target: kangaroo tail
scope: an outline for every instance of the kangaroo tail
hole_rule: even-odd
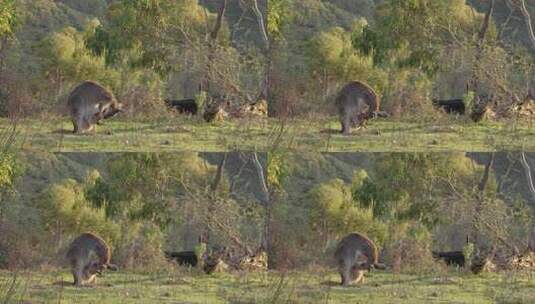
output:
[[[373,117],[380,117],[385,118],[389,117],[389,114],[387,112],[383,111],[373,111]]]
[[[375,269],[379,269],[383,270],[387,268],[386,267],[384,264],[380,263],[374,263],[373,266]]]

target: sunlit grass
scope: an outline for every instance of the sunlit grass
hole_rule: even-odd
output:
[[[158,151],[201,151],[205,152],[240,149],[245,150],[263,150],[267,144],[266,140],[269,136],[269,130],[264,121],[258,120],[231,122],[206,123],[197,119],[177,118],[148,121],[134,121],[110,120],[101,126],[97,126],[97,133],[89,135],[75,135],[71,133],[72,124],[64,119],[57,119],[48,121],[38,120],[26,120],[20,123],[19,134],[18,138],[24,148],[58,152],[89,151],[101,152]],[[0,123],[1,128],[8,126],[9,122],[3,119]]]
[[[220,274],[206,275],[196,271],[170,270],[165,272],[149,273],[106,273],[94,286],[77,288],[69,284],[71,277],[66,271],[28,272],[16,274],[0,271],[0,302],[17,303],[213,303],[535,303],[535,277],[525,274],[512,273],[475,275],[455,271],[440,275],[403,275],[384,272],[374,272],[367,277],[365,284],[359,287],[344,288],[338,285],[338,277],[334,272],[320,273],[295,272],[284,274],[278,272],[262,273]],[[8,286],[14,286],[7,297]]]
[[[417,151],[421,152],[430,151],[485,151],[508,150],[535,150],[535,130],[528,121],[515,124],[507,122],[488,122],[476,123],[463,119],[445,119],[420,122],[407,120],[378,119],[368,123],[366,128],[352,131],[351,135],[345,137],[339,133],[340,125],[336,120],[325,120],[312,123],[308,121],[294,121],[288,125],[288,130],[285,135],[289,147],[296,149],[313,148],[317,151],[333,152],[340,151],[393,152]]]
[[[76,135],[69,133],[73,125],[63,118],[47,120],[26,120],[20,123],[19,138],[25,149],[34,149],[58,152],[85,151],[112,152],[145,151],[204,151],[208,152],[238,150],[268,151],[275,147],[296,151],[314,151],[319,152],[356,151],[377,152],[392,151],[480,151],[513,150],[535,150],[535,129],[528,120],[516,123],[506,121],[474,123],[465,119],[450,119],[430,120],[422,122],[409,120],[379,119],[369,122],[367,128],[353,131],[350,136],[344,136],[339,133],[339,123],[334,119],[302,119],[283,122],[275,119],[263,120],[237,120],[214,123],[206,123],[200,119],[177,117],[170,118],[140,121],[111,120],[99,127],[95,135]],[[0,128],[8,127],[9,121],[0,119]]]

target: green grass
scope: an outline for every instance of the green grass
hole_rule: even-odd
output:
[[[420,152],[433,151],[482,151],[517,150],[535,150],[535,128],[528,120],[517,123],[509,122],[488,122],[476,123],[463,119],[443,118],[435,121],[417,122],[407,120],[379,119],[369,122],[367,128],[359,130],[353,130],[350,136],[344,136],[338,133],[340,125],[336,120],[326,121],[320,124],[312,124],[302,121],[296,121],[288,125],[288,130],[285,135],[287,146],[297,149],[308,148],[313,148],[317,151],[333,152],[338,151],[387,152],[405,152],[416,151]]]
[[[195,119],[178,118],[174,119],[161,119],[148,122],[144,121],[133,122],[129,121],[110,120],[97,127],[97,133],[88,135],[75,135],[71,133],[73,124],[63,119],[57,119],[49,121],[37,120],[25,120],[18,123],[18,137],[21,141],[24,149],[33,150],[43,150],[57,152],[138,152],[165,151],[196,151],[209,152],[241,149],[242,150],[263,150],[270,135],[265,122],[257,121],[224,122],[210,124]],[[6,120],[0,120],[0,128],[10,127],[10,122]]]
[[[26,120],[19,123],[19,137],[23,142],[23,148],[58,152],[89,151],[109,152],[148,151],[205,151],[209,152],[234,150],[267,151],[275,146],[293,151],[315,151],[320,152],[355,151],[371,152],[398,151],[481,151],[514,150],[535,150],[535,129],[529,121],[513,122],[492,122],[474,123],[466,119],[445,118],[423,122],[416,122],[408,120],[380,119],[371,121],[366,129],[356,130],[349,136],[339,134],[339,123],[334,120],[294,120],[283,123],[273,119],[267,120],[237,120],[210,124],[197,119],[190,119],[177,117],[150,121],[136,122],[120,120],[111,120],[99,127],[96,135],[75,135],[68,132],[73,126],[64,119],[38,120]],[[0,129],[6,129],[10,123],[5,119],[0,121]]]
[[[535,303],[535,279],[533,275],[512,273],[476,275],[453,272],[443,275],[400,275],[383,272],[375,272],[369,275],[363,286],[344,288],[338,285],[338,277],[334,272],[310,274],[300,272],[285,274],[275,272],[267,273],[218,274],[209,275],[181,270],[170,270],[166,272],[147,274],[137,273],[106,273],[104,277],[100,277],[94,286],[77,288],[67,283],[73,280],[68,273],[60,271],[12,273],[0,271],[0,302],[5,303],[192,303]]]

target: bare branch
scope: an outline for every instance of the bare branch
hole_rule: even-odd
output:
[[[227,4],[227,0],[224,0],[221,5],[221,7],[218,13],[217,19],[213,29],[211,33],[211,38],[212,40],[216,40],[222,24],[222,20],[224,16],[226,10]]]
[[[261,188],[264,195],[264,199],[263,202],[265,205],[269,205],[270,199],[270,197],[269,192],[264,173],[264,169],[259,161],[257,153],[255,153],[257,152],[253,153],[253,162],[256,168]]]
[[[533,183],[533,180],[530,167],[525,155],[525,152],[522,152],[521,155],[521,162],[524,169],[528,186],[533,199],[535,202],[535,187]]]
[[[264,18],[258,6],[258,1],[256,0],[251,0],[252,4],[252,9],[255,14],[257,18],[257,23],[258,21],[260,31],[262,35],[262,37],[266,45],[266,49],[270,50],[269,49],[270,47],[269,38],[267,32],[266,26],[264,20]]]

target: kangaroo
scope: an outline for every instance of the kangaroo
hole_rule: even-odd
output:
[[[113,94],[107,89],[95,82],[91,81],[85,81],[78,86],[69,94],[67,105],[72,121],[74,127],[73,132],[77,134],[81,134],[96,131],[95,124],[98,124],[102,119],[106,119],[115,116],[117,113],[122,111],[123,105],[116,100]]]
[[[195,100],[196,99],[179,99],[181,100],[166,99],[165,102],[168,107],[175,110],[176,111],[181,114],[187,114],[196,115],[198,111],[198,106]]]
[[[364,235],[357,233],[351,233],[343,238],[339,243],[334,254],[338,266],[338,270],[341,276],[341,284],[344,286],[348,286],[354,282],[357,284],[364,282],[364,271],[369,271],[373,268],[384,269],[384,265],[378,263],[378,251],[376,245]]]
[[[448,100],[433,99],[432,102],[433,106],[437,108],[441,109],[445,112],[451,114],[455,114],[464,115],[466,110],[465,104],[463,100],[464,99],[446,99]]]
[[[351,127],[362,126],[365,122],[367,120],[375,116],[386,116],[385,114],[379,111],[380,99],[373,89],[363,82],[354,81],[345,85],[337,96],[335,103],[338,110],[339,117],[342,127],[341,132],[345,135],[349,135]]]
[[[444,252],[432,251],[432,254],[433,258],[442,260],[448,265],[452,265],[462,267],[464,267],[465,263],[465,257],[463,252],[461,251],[454,251]]]
[[[70,264],[75,286],[81,286],[86,284],[90,284],[95,282],[97,274],[101,274],[104,270],[108,269],[113,271],[117,271],[117,266],[110,264],[110,249],[103,239],[91,233],[83,233],[72,242],[66,255],[67,259]]]
[[[196,267],[198,263],[198,258],[195,252],[193,251],[183,251],[179,252],[165,251],[164,253],[167,259],[172,260],[173,260],[180,265],[185,266]]]

